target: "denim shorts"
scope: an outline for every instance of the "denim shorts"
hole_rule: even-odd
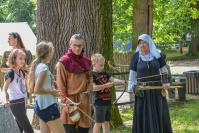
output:
[[[40,109],[37,102],[36,102],[34,106],[34,111],[40,119],[44,121],[46,123],[49,121],[55,120],[59,118],[60,118],[60,114],[57,103],[55,103],[51,105],[45,109],[40,110]]]
[[[109,106],[94,106],[94,118],[97,123],[104,123],[106,121],[111,121],[111,111],[112,105],[107,105]]]

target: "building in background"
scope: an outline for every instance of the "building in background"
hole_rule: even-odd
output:
[[[131,49],[132,51],[132,39],[128,39],[127,43],[124,45],[123,42],[114,42],[113,45],[114,50],[120,51],[129,52]]]

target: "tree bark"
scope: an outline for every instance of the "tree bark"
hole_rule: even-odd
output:
[[[151,36],[152,36],[152,32],[153,18],[153,0],[135,0],[133,4],[133,22],[132,26],[133,34],[132,48],[133,50],[136,49],[137,46],[138,36],[142,34],[147,34]]]
[[[50,69],[55,73],[54,67],[58,60],[66,51],[69,46],[69,40],[72,35],[76,33],[82,34],[83,38],[85,39],[86,45],[84,49],[85,51],[86,56],[90,57],[90,55],[94,52],[92,51],[96,51],[97,34],[98,30],[97,25],[97,15],[96,15],[98,8],[96,0],[92,1],[88,0],[81,1],[83,0],[38,0],[37,9],[37,41],[39,42],[43,40],[49,41],[53,42],[55,48],[55,52],[54,57],[51,62],[50,65]]]
[[[192,34],[192,38],[190,48],[190,52],[197,51],[199,51],[199,44],[198,46],[199,42],[199,33],[198,29],[199,23],[199,19],[198,18],[196,19],[191,19],[191,28],[193,32],[194,30],[194,32],[190,34]],[[199,3],[198,1],[196,5],[194,5],[194,9],[195,7],[198,11],[199,9]]]
[[[60,57],[64,54],[69,46],[69,40],[72,35],[76,33],[81,33],[86,43],[84,50],[85,50],[85,55],[89,58],[94,53],[99,52],[106,58],[105,70],[109,72],[111,71],[107,64],[109,60],[113,63],[113,45],[112,40],[113,42],[112,35],[112,0],[66,0],[38,0],[37,9],[37,41],[39,42],[43,40],[50,41],[54,44],[55,50],[54,56],[49,66],[51,71],[55,74],[55,65],[58,61]],[[118,108],[117,107],[113,109],[113,122],[117,125],[122,125],[122,120],[120,116]],[[115,91],[113,91],[113,100],[115,100]]]

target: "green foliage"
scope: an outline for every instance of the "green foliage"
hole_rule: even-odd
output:
[[[121,116],[124,122],[126,122],[129,121],[129,118],[131,118],[132,119],[133,118],[132,110],[129,109],[129,110],[123,110],[123,111],[121,111]],[[130,121],[132,121],[130,120]]]
[[[183,1],[185,0],[154,0],[154,19],[153,26],[154,24],[153,33],[153,37],[155,42],[161,42],[159,43],[166,42],[171,42],[176,41],[179,37],[181,33],[185,33],[189,31],[190,33],[191,27],[190,21],[191,17],[193,19],[199,18],[199,14],[197,8],[194,8],[194,6],[198,0],[189,0]]]
[[[164,43],[173,42],[178,43],[179,37],[183,34],[184,39],[187,32],[191,32],[193,34],[199,34],[199,23],[196,23],[192,29],[191,28],[191,24],[190,20],[199,18],[199,12],[196,5],[198,1],[199,0],[155,0],[153,1],[154,5],[154,9],[153,16],[154,14],[153,23],[153,38],[155,43]],[[113,40],[118,42],[121,41],[125,44],[126,44],[128,38],[132,38],[133,33],[132,32],[132,12],[133,4],[134,0],[114,0],[113,3]]]
[[[191,54],[195,56],[199,57],[199,51],[193,51]]]
[[[6,0],[0,0],[0,22],[4,22],[4,20],[5,20],[8,13],[7,5],[8,1]]]
[[[30,0],[0,0],[0,22],[26,22],[32,27],[34,24],[35,26],[35,17],[36,11],[35,13],[36,7],[36,1]]]
[[[128,39],[132,37],[132,4],[133,0],[114,0],[112,4],[113,4],[112,9],[113,7],[113,27],[112,25],[113,31],[113,40],[118,42],[122,41],[124,45],[125,44],[127,43]]]

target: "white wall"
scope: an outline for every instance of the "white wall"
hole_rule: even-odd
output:
[[[24,44],[27,50],[30,50],[32,54],[35,54],[36,53],[35,48],[36,50],[36,44],[37,40],[36,37],[29,26],[26,22],[20,22],[18,23],[0,23],[0,55],[3,55],[4,51],[9,50],[13,49],[11,48],[13,47],[10,47],[8,43],[8,39],[9,33],[14,32],[18,32],[21,37]]]

